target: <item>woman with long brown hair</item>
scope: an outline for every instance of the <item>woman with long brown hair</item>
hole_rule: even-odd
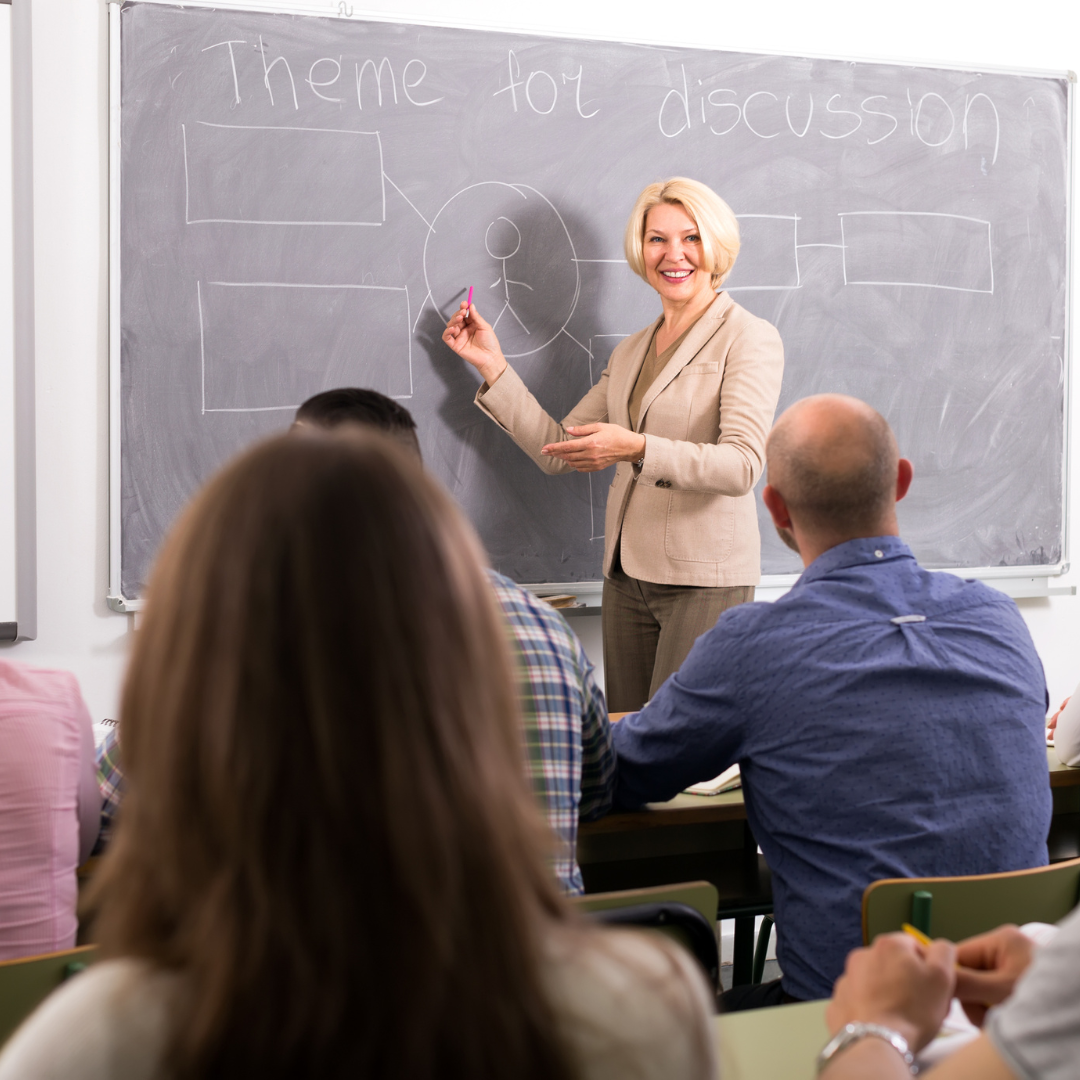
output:
[[[119,826],[95,887],[96,927],[107,960],[70,982],[32,1017],[0,1056],[0,1079],[61,1075],[81,1080],[340,1077],[704,1078],[713,1072],[706,990],[688,957],[645,936],[589,929],[574,920],[544,862],[545,833],[527,787],[506,643],[482,570],[480,545],[447,496],[407,457],[379,435],[315,435],[270,440],[226,467],[197,498],[167,541],[153,577],[124,692],[121,723],[128,787]]]

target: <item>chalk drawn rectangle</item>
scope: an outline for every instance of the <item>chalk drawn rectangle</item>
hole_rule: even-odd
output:
[[[738,219],[741,241],[740,251],[734,268],[724,285],[725,291],[778,290],[800,288],[800,280],[797,250],[797,217],[792,215],[739,214]]]
[[[199,122],[181,125],[185,168],[185,210],[187,223],[235,223],[305,225],[378,226],[385,220],[385,193],[380,136],[376,132],[288,127],[222,125]]]
[[[943,213],[882,211],[840,213],[845,285],[898,285],[992,294],[994,286],[990,221]]]
[[[409,398],[412,393],[410,312],[407,289],[390,287],[220,282],[197,282],[203,413],[292,410],[314,393],[340,386],[370,387],[394,398]],[[330,332],[311,335],[313,325]]]

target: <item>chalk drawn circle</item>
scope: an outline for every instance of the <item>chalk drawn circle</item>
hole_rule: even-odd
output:
[[[489,181],[466,186],[447,201],[433,219],[425,241],[423,261],[425,281],[430,299],[443,318],[448,320],[465,298],[469,285],[474,287],[474,303],[496,330],[505,356],[512,358],[531,355],[546,347],[564,330],[574,313],[580,291],[580,274],[574,245],[561,214],[547,198],[529,185]]]

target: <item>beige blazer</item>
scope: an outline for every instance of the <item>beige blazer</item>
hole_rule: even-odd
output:
[[[638,473],[630,462],[619,462],[607,497],[604,572],[609,574],[618,540],[623,570],[632,577],[656,583],[716,587],[755,585],[760,579],[760,542],[753,489],[763,470],[765,441],[772,423],[782,381],[784,347],[774,326],[750,314],[722,291],[695,325],[644,397],[637,430],[646,436],[645,462]],[[658,321],[619,343],[597,383],[560,424],[549,416],[509,366],[493,386],[480,389],[475,402],[548,474],[574,471],[558,459],[540,455],[542,445],[568,439],[565,427],[608,421],[630,429],[628,402]]]

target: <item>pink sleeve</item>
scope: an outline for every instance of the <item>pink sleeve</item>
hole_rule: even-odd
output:
[[[79,715],[80,741],[80,768],[78,792],[79,842],[79,865],[88,858],[95,844],[100,828],[102,797],[97,781],[96,760],[92,722],[87,706],[77,689],[75,707]]]

